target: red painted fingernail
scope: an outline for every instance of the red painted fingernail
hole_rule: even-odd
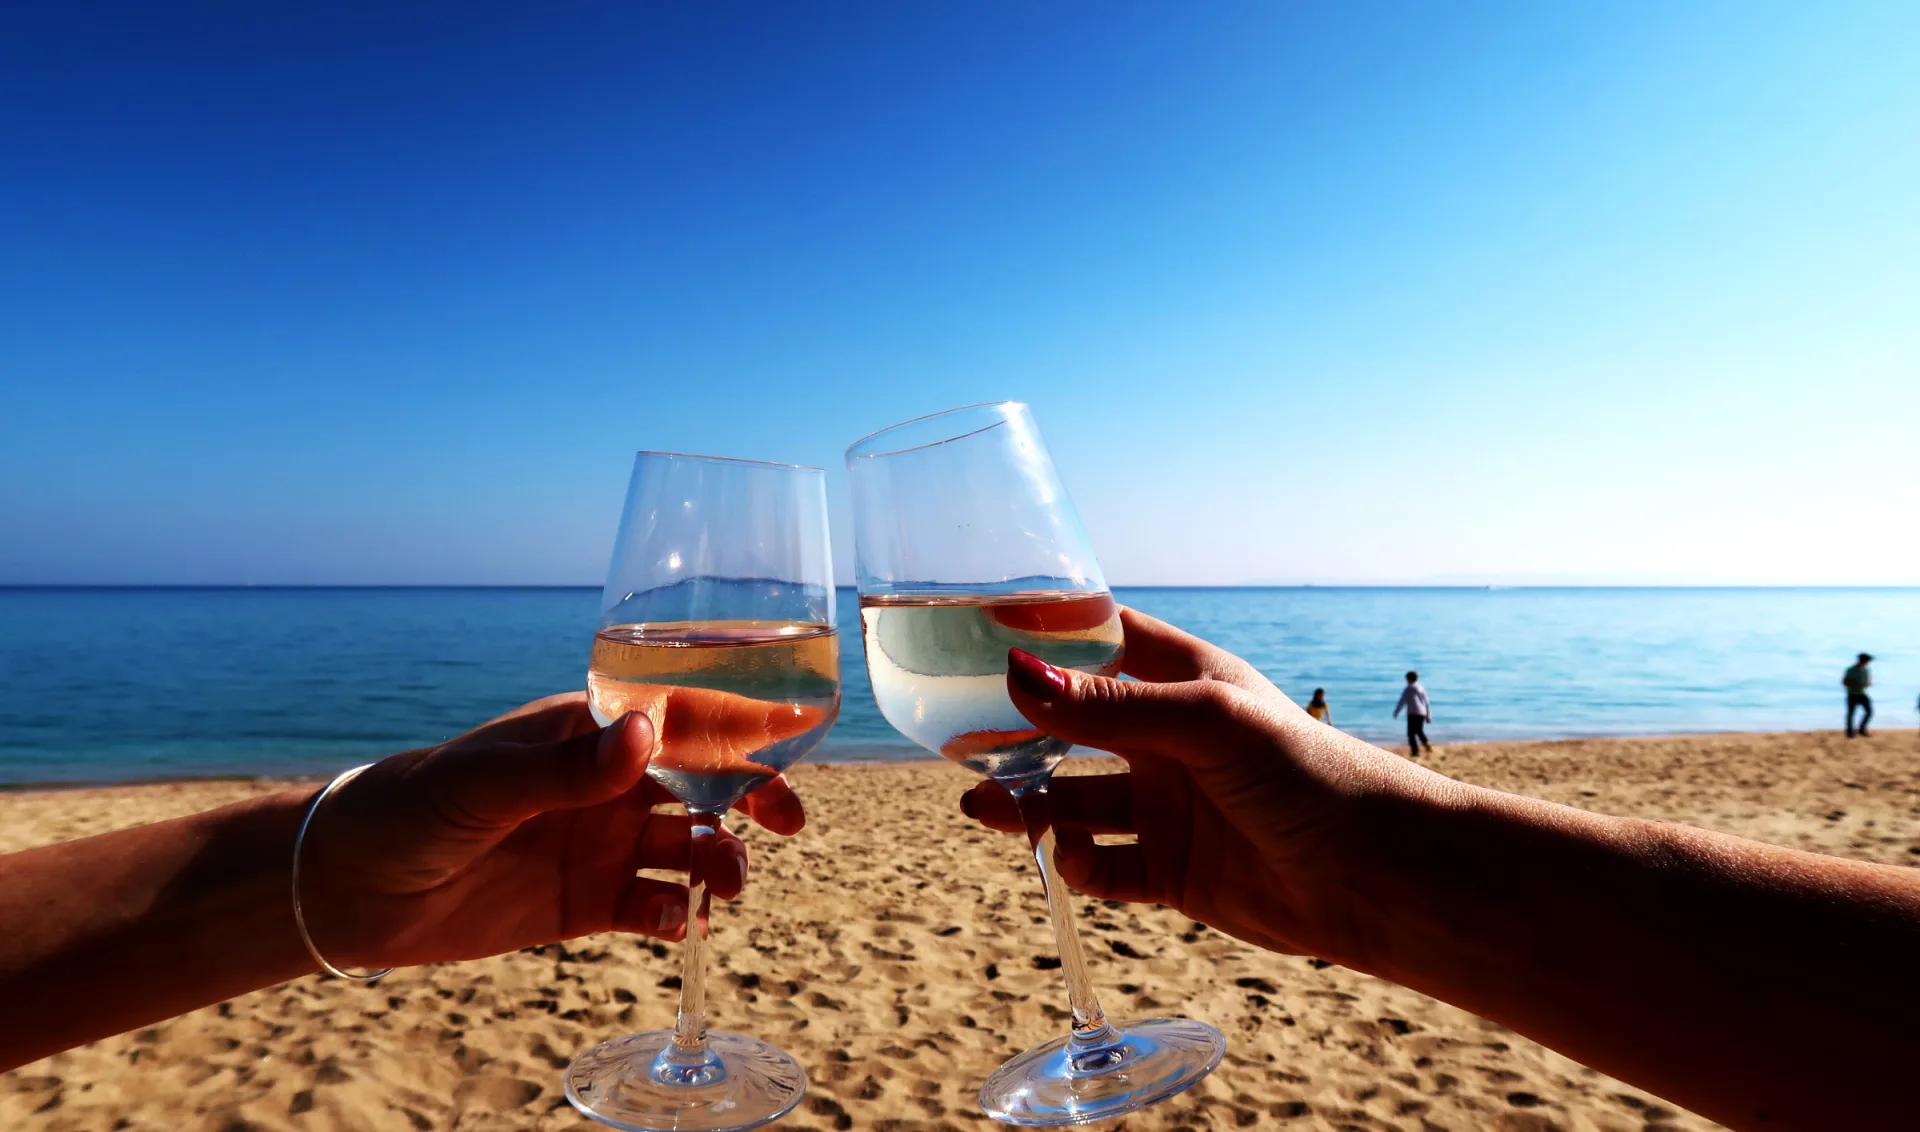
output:
[[[960,807],[964,815],[970,818],[976,818],[974,795],[972,789],[962,794],[960,801]]]
[[[1019,648],[1011,648],[1009,652],[1009,674],[1014,684],[1024,692],[1045,703],[1050,703],[1067,692],[1067,681],[1063,672]]]

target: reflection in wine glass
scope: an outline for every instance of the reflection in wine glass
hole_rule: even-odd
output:
[[[726,809],[810,752],[829,732],[839,707],[838,651],[823,474],[820,469],[642,451],[636,461],[607,582],[588,672],[589,704],[603,726],[631,710],[647,714],[659,741],[647,773],[685,804],[696,840],[716,836]],[[578,1056],[566,1071],[566,1096],[584,1114],[619,1128],[730,1131],[764,1125],[789,1111],[805,1095],[806,1074],[790,1055],[754,1037],[706,1029],[704,936],[697,914],[689,915],[677,1026],[607,1041]],[[706,888],[696,881],[690,893],[689,912],[697,912]]]
[[[1057,666],[1108,676],[1119,670],[1123,644],[1120,620],[1083,529],[1026,405],[1010,402],[952,410],[876,432],[848,449],[865,651],[875,699],[889,722],[912,740],[1004,785],[1021,801],[1053,920],[1071,1007],[1071,1032],[1005,1062],[984,1084],[979,1099],[989,1115],[1012,1124],[1039,1126],[1082,1124],[1122,1115],[1166,1099],[1198,1082],[1220,1061],[1225,1042],[1212,1026],[1184,1018],[1156,1018],[1118,1025],[1108,1022],[1092,990],[1068,891],[1054,869],[1054,833],[1044,817],[1047,782],[1071,744],[1036,729],[1013,706],[1006,689],[1009,650],[1017,647]]]

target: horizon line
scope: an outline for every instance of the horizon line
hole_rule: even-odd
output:
[[[1920,590],[1920,583],[1766,583],[1730,582],[1552,582],[1528,583],[1399,582],[1259,583],[1185,583],[1113,584],[1109,590],[1450,590],[1477,591],[1539,590]],[[0,592],[51,591],[313,591],[336,590],[377,591],[441,590],[500,591],[582,591],[604,589],[599,583],[226,583],[162,582],[0,583]],[[853,584],[835,583],[835,590],[856,590]]]

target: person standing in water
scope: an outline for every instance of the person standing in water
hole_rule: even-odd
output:
[[[1407,685],[1392,714],[1397,718],[1402,710],[1407,711],[1407,730],[1409,750],[1409,757],[1417,759],[1423,743],[1428,752],[1432,752],[1432,745],[1425,732],[1425,727],[1430,718],[1430,702],[1427,692],[1419,682],[1417,671],[1407,671],[1406,676]]]
[[[1315,688],[1312,697],[1306,708],[1307,713],[1316,720],[1325,724],[1332,725],[1330,708],[1325,699],[1325,693],[1323,688]]]
[[[1866,691],[1872,682],[1869,665],[1874,657],[1864,652],[1858,655],[1857,663],[1846,670],[1842,682],[1847,691],[1846,724],[1847,737],[1852,738],[1856,733],[1855,710],[1859,708],[1862,712],[1856,732],[1863,737],[1868,736],[1868,724],[1872,716],[1872,702]]]

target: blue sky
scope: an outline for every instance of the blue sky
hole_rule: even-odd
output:
[[[843,505],[840,449],[872,428],[951,405],[1008,397],[1032,401],[1115,583],[1526,581],[1920,583],[1920,9],[1910,4],[1262,4],[382,5],[14,6],[0,30],[0,582],[598,583],[636,447],[824,464]]]

